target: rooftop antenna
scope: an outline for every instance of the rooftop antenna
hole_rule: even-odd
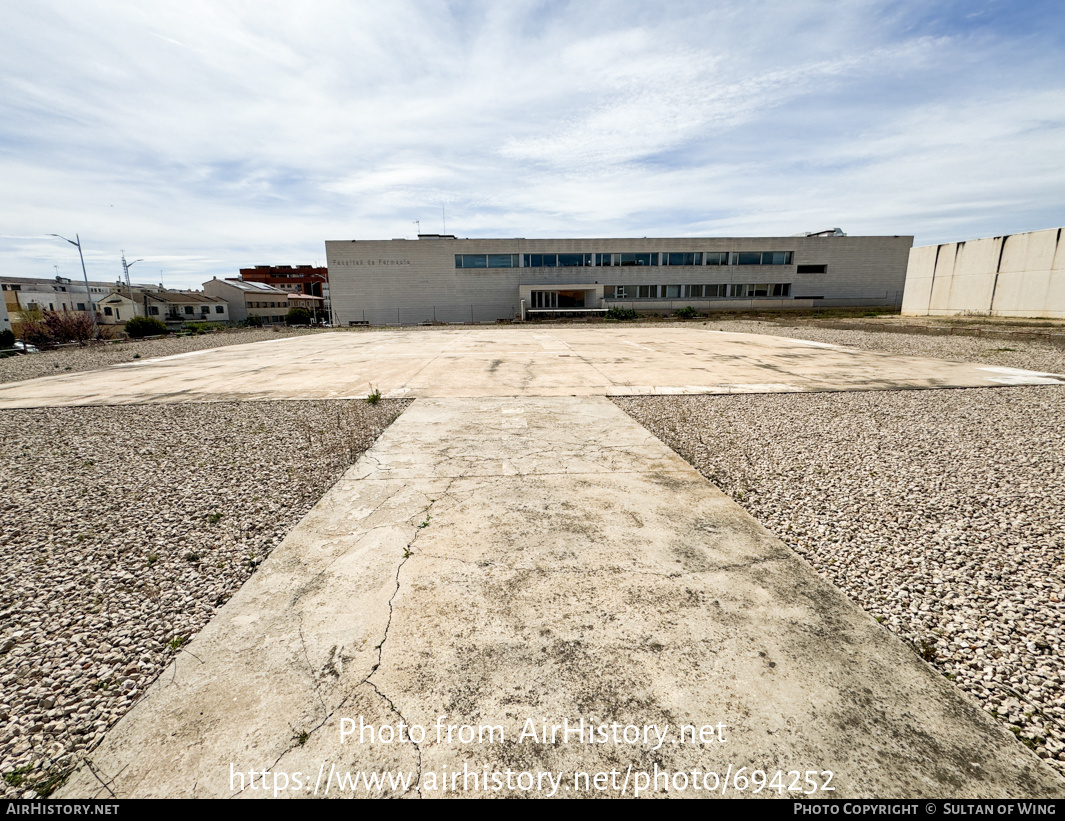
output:
[[[164,290],[165,290],[165,287],[163,283],[163,271],[164,270],[160,269],[160,288]]]
[[[442,204],[442,213],[443,231],[442,233],[446,235],[446,213],[445,206],[446,205]]]
[[[421,233],[420,225],[420,221],[415,219],[414,223],[417,227],[417,234],[420,235]]]

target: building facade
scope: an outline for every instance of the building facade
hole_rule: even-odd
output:
[[[1062,241],[1062,228],[914,248],[910,251],[902,310],[903,315],[987,315],[991,316],[1065,318],[1065,245]]]
[[[308,307],[318,313],[324,312],[323,320],[329,316],[330,306],[330,295],[328,273],[328,268],[308,265],[278,266],[259,265],[252,268],[240,269],[240,279],[247,282],[259,282],[290,293],[318,297],[318,300],[292,300],[292,306]]]
[[[237,322],[245,322],[250,317],[258,317],[266,325],[284,324],[290,307],[287,292],[259,282],[246,282],[242,280],[225,278],[221,280],[215,278],[203,284],[204,294],[228,304],[228,319]]]
[[[134,286],[114,291],[98,303],[98,321],[104,324],[122,324],[135,316],[155,318],[165,323],[204,322],[229,322],[229,306],[223,299],[192,291],[167,290],[160,287]]]
[[[87,294],[85,282],[57,276],[53,278],[11,277],[0,277],[0,289],[9,313],[18,313],[26,311],[88,311],[120,285],[116,283],[89,281]]]
[[[339,324],[363,323],[376,325],[485,322],[571,313],[606,312],[612,305],[649,313],[675,310],[689,305],[701,311],[761,308],[804,309],[825,306],[901,306],[911,236],[849,237],[837,231],[816,235],[752,238],[461,239],[448,235],[419,235],[418,240],[326,241],[333,310]]]

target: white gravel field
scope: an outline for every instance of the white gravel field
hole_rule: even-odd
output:
[[[974,389],[803,394],[615,398],[616,403],[669,445],[840,588],[1013,731],[1040,756],[1065,774],[1065,435],[1065,385]],[[838,343],[847,338],[878,350],[882,341],[917,355],[978,361],[987,340],[807,329],[802,338]],[[1053,371],[1061,349],[1015,341],[1008,365]]]
[[[997,367],[1008,367],[1061,374],[1065,374],[1065,348],[1040,340],[1015,340],[1010,338],[966,335],[925,335],[878,331],[839,330],[819,327],[799,321],[795,323],[743,320],[703,321],[702,326],[709,329],[740,333],[757,333],[841,345],[885,353],[950,360]]]
[[[404,401],[307,401],[64,408],[4,411],[0,416],[0,666],[0,791],[4,797],[33,796],[33,785],[46,793],[77,753],[91,748],[143,693],[181,646],[189,641],[266,556],[408,403]]]

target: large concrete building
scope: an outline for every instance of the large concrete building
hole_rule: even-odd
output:
[[[902,310],[903,315],[991,315],[995,316],[1065,318],[1065,245],[1062,241],[1062,228],[914,248],[910,251]]]
[[[789,237],[576,239],[459,239],[450,235],[421,235],[415,240],[325,242],[334,312],[339,323],[397,324],[482,322],[576,312],[604,312],[613,305],[648,312],[666,312],[690,305],[700,311],[763,308],[802,309],[826,306],[901,306],[911,236],[849,237],[838,230]]]

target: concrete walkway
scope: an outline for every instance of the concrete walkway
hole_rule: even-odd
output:
[[[61,791],[62,797],[116,796],[585,795],[750,795],[843,797],[1065,797],[1065,782],[948,683],[650,434],[602,397],[418,399],[325,497],[169,668]]]
[[[541,329],[537,328],[435,329],[318,334],[215,349],[0,386],[0,408],[70,405],[241,400],[363,398],[375,387],[387,397],[438,397],[768,393],[803,391],[975,387],[1023,384],[1064,384],[1064,377],[1019,370],[886,354],[781,337],[711,331],[702,327],[596,327]]]

